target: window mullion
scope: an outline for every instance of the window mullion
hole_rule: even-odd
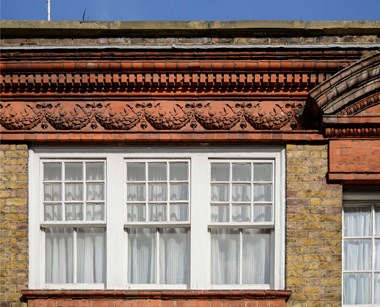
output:
[[[371,241],[371,288],[371,302],[374,303],[375,301],[375,255],[374,257],[375,249],[375,210],[374,203],[372,203],[371,208],[371,221],[372,219],[371,228],[371,232],[372,236]]]
[[[105,187],[106,191],[105,195],[106,217],[106,250],[107,254],[106,259],[106,287],[109,289],[122,289],[125,285],[127,273],[127,235],[122,225],[124,225],[126,221],[126,195],[124,198],[123,196],[126,189],[126,168],[123,156],[118,154],[108,156],[105,162]],[[121,244],[121,242],[126,242],[126,246],[123,248],[118,248]]]
[[[243,266],[243,229],[239,229],[239,284],[242,284]]]
[[[60,181],[62,193],[61,197],[61,201],[62,207],[61,205],[62,215],[62,221],[66,221],[66,201],[65,197],[66,193],[65,174],[65,163],[63,162],[61,162],[61,166],[62,170],[61,175],[61,181]]]
[[[158,284],[160,283],[160,254],[159,250],[160,246],[159,237],[159,228],[156,228],[155,231],[155,237],[156,243],[155,241],[156,251],[156,270],[155,283]]]
[[[86,215],[87,209],[87,188],[86,171],[86,163],[84,162],[82,162],[82,172],[83,182],[82,180],[83,186],[82,195],[83,213],[83,220],[86,221],[87,219],[87,213]]]
[[[232,209],[233,211],[232,204],[232,163],[229,163],[229,195],[229,200],[228,198],[229,204],[229,221],[227,222],[232,222]]]
[[[77,270],[78,270],[77,266],[77,262],[78,258],[77,255],[78,251],[77,244],[77,232],[78,230],[75,226],[73,229],[73,283],[76,284],[77,284]]]
[[[210,234],[208,231],[208,225],[210,221],[210,186],[208,157],[205,155],[193,155],[191,158],[190,168],[191,166],[190,177],[190,201],[191,199],[190,220],[191,225],[190,234],[190,270],[190,287],[193,289],[207,289],[210,285],[210,279],[211,265],[210,252],[211,248],[210,243]]]

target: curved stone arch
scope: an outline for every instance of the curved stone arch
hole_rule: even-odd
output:
[[[304,115],[309,118],[317,118],[325,138],[329,139],[329,163],[328,180],[337,181],[355,184],[361,183],[380,184],[380,53],[376,53],[365,58],[344,69],[309,92],[307,104]]]
[[[312,116],[322,115],[327,116],[351,113],[343,111],[348,109],[354,104],[365,100],[369,97],[376,97],[371,100],[376,100],[372,105],[380,104],[380,99],[376,99],[380,94],[380,52],[365,58],[342,70],[329,79],[319,85],[309,92],[309,97],[307,106],[305,109],[305,115]],[[361,109],[368,108],[369,104],[359,104],[355,110],[355,114],[360,113]]]

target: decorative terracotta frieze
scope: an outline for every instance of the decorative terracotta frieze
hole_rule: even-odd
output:
[[[160,131],[183,130],[187,131],[214,130],[234,131],[245,130],[292,130],[301,128],[301,120],[299,116],[303,108],[303,103],[290,101],[277,103],[269,102],[182,102],[173,103],[169,101],[155,102],[77,102],[68,101],[59,103],[55,102],[38,103],[28,102],[0,102],[0,124],[5,130],[26,131],[32,130],[39,131],[69,130],[79,131],[86,128],[95,131],[111,130],[132,131]]]

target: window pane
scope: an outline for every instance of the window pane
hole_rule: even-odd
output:
[[[374,292],[375,302],[373,303],[377,304],[380,304],[380,273],[375,273],[374,285],[375,293]]]
[[[106,250],[105,229],[99,228],[79,228],[77,236],[77,279],[78,283],[104,283],[106,274]]]
[[[62,185],[59,183],[48,183],[44,184],[44,200],[47,201],[61,201],[62,199]]]
[[[87,204],[86,207],[86,220],[89,221],[104,221],[105,219],[105,205],[103,204]]]
[[[239,284],[239,252],[240,248],[239,243],[239,230],[235,229],[219,229],[215,230],[211,230],[211,284]]]
[[[189,280],[189,266],[190,262],[189,255],[190,257],[189,242],[189,230],[185,228],[165,228],[159,230],[160,234],[160,249],[159,253],[160,265],[160,284],[187,284]]]
[[[104,200],[104,183],[88,183],[87,186],[87,191],[86,196],[87,194],[87,200]]]
[[[211,189],[211,200],[214,201],[229,201],[229,185],[227,184],[212,184]]]
[[[150,181],[166,181],[167,179],[167,165],[166,163],[156,162],[150,162],[152,163],[148,163],[148,177]]]
[[[344,270],[371,270],[371,240],[345,240],[344,243]]]
[[[228,204],[217,204],[219,205],[212,204],[211,207],[211,222],[229,222],[229,208],[230,208]]]
[[[47,221],[62,221],[62,205],[60,204],[45,204],[44,207],[44,220]]]
[[[232,201],[251,201],[251,185],[249,184],[233,184],[232,187]]]
[[[254,181],[272,181],[272,164],[270,163],[255,163],[254,166]]]
[[[130,181],[145,181],[145,163],[130,162],[132,163],[127,163],[127,180]]]
[[[272,221],[272,205],[270,204],[255,204],[254,207],[254,222],[259,222]]]
[[[230,164],[228,163],[212,163],[211,166],[211,181],[229,181],[230,179],[229,170],[230,172]]]
[[[188,204],[186,203],[181,203],[175,204],[177,203],[173,203],[171,204],[170,205],[170,221],[188,221]]]
[[[86,165],[86,179],[89,180],[104,180],[104,163],[102,162],[87,162]]]
[[[128,183],[127,186],[127,200],[130,201],[145,201],[145,184],[136,184]]]
[[[371,274],[361,273],[360,274],[354,273],[344,273],[343,280],[344,304],[369,304],[371,301]]]
[[[375,257],[375,270],[380,270],[380,239],[376,239],[375,242],[375,249],[374,253]]]
[[[249,230],[243,230],[243,259],[242,280],[243,284],[270,284],[270,275],[271,253],[270,247],[271,231],[269,230],[255,230],[251,229]]]
[[[344,237],[355,236],[369,236],[371,233],[371,207],[344,207]]]
[[[74,220],[83,220],[83,205],[81,204],[67,204],[65,205],[66,211],[66,216],[65,216],[67,221]]]
[[[82,180],[83,178],[83,167],[82,163],[65,163],[65,180]]]
[[[186,162],[174,162],[170,163],[170,180],[188,180],[188,163]]]
[[[61,163],[44,163],[44,180],[53,181],[60,181],[62,178],[62,174]]]
[[[66,229],[60,228],[58,229],[45,229],[45,283],[73,283],[73,229]]]
[[[251,220],[251,205],[249,204],[233,204],[232,207],[232,221],[241,222],[250,222]]]
[[[139,229],[130,229],[128,235],[128,279],[130,283],[137,284],[148,284],[155,283],[156,265],[156,254],[155,231],[154,229],[147,229],[141,228]]]
[[[146,205],[144,204],[128,204],[127,207],[127,220],[132,222],[133,221],[146,221]]]
[[[270,184],[254,184],[254,201],[272,201],[272,185]]]
[[[167,208],[166,204],[150,204],[149,207],[149,220],[152,221],[166,221],[167,219]]]
[[[232,166],[232,180],[235,181],[251,181],[251,164],[249,163],[233,163]]]
[[[68,201],[73,201],[83,200],[83,184],[81,183],[69,183],[65,184],[65,200]]]
[[[188,184],[186,183],[171,183],[170,186],[170,200],[178,201],[181,200],[188,200]]]
[[[166,201],[167,199],[167,184],[165,183],[158,183],[156,184],[149,184],[148,189],[149,187],[149,201]]]

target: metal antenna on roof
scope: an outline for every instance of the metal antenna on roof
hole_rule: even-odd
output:
[[[50,7],[50,0],[47,0],[47,18],[49,22],[51,20]]]

